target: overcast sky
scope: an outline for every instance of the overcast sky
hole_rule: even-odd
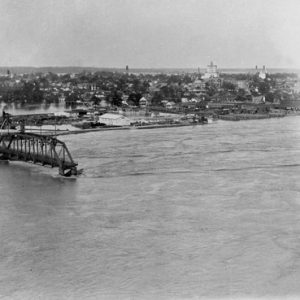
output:
[[[265,65],[269,67],[300,67],[300,0],[294,0],[44,0],[0,0],[0,66],[84,66],[107,67],[157,67],[204,67],[212,60],[222,67],[251,67]]]

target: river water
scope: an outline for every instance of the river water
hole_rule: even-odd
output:
[[[63,102],[58,103],[44,104],[24,104],[24,105],[13,103],[6,103],[2,101],[0,101],[0,112],[2,113],[3,109],[6,113],[9,113],[13,115],[32,114],[42,114],[53,113],[62,112],[71,108],[66,106]]]
[[[276,297],[300,297],[300,117],[287,117],[280,119],[232,122],[218,121],[212,124],[201,126],[158,129],[96,132],[62,137],[84,173],[76,179],[67,179],[59,177],[56,170],[23,163],[0,164],[0,299],[183,299],[260,297],[272,299]]]

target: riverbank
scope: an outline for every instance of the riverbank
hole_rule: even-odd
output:
[[[292,116],[288,114],[229,114],[227,115],[220,115],[215,119],[209,119],[207,123],[192,122],[170,123],[160,124],[152,123],[154,124],[140,125],[118,126],[98,126],[100,127],[82,129],[71,125],[72,124],[54,125],[43,125],[42,127],[36,126],[26,126],[25,128],[26,132],[31,132],[39,134],[60,136],[67,135],[74,135],[92,132],[128,130],[156,129],[163,128],[171,128],[191,126],[197,126],[215,122],[218,120],[229,121],[238,121],[255,120],[259,120],[275,118],[282,118],[288,116]]]
[[[87,117],[61,116],[35,114],[19,116],[11,116],[11,124],[11,128],[20,129],[20,124],[24,121],[23,116],[25,119],[25,131],[39,134],[50,135],[62,135],[79,134],[93,132],[120,130],[150,129],[167,128],[202,125],[213,122],[216,120],[233,121],[266,119],[273,118],[280,118],[291,115],[289,113],[282,111],[274,111],[267,113],[257,113],[253,114],[247,113],[243,113],[215,114],[215,118],[212,118],[212,112],[204,114],[165,114],[167,113],[152,114],[148,116],[131,116],[127,125],[112,124],[108,125],[95,120],[95,116],[92,115]],[[111,115],[112,122],[116,119],[120,118],[124,115],[117,113],[111,114]]]
[[[281,118],[286,116],[286,114],[228,114],[226,115],[219,115],[218,118],[223,120],[230,121],[251,120],[265,119],[274,118]]]
[[[59,129],[59,125],[58,127],[55,131],[55,128],[51,129],[50,130],[48,125],[48,129],[44,129],[34,128],[32,127],[26,128],[26,132],[30,132],[42,134],[47,135],[54,135],[59,136],[76,134],[80,134],[92,132],[113,131],[118,130],[116,131],[123,130],[136,130],[149,129],[170,128],[179,127],[204,125],[206,124],[194,123],[183,123],[179,124],[154,124],[150,125],[132,126],[104,126],[96,128],[82,129],[71,129],[73,130],[65,129]]]

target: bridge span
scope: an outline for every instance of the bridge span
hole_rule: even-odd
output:
[[[0,134],[0,159],[4,160],[19,161],[30,162],[35,164],[39,164],[44,166],[57,167],[59,168],[59,174],[63,176],[78,175],[77,166],[78,164],[74,162],[70,153],[64,142],[60,141],[55,137],[47,135],[41,135],[33,133],[17,132],[9,132],[3,133]]]

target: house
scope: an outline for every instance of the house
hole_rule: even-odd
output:
[[[100,116],[99,117],[99,122],[109,126],[128,126],[131,124],[131,120],[128,118],[124,116],[119,114],[106,113]]]
[[[187,102],[185,102],[181,103],[181,108],[186,109],[194,109],[196,108],[196,104],[198,103],[189,101]]]
[[[161,103],[163,106],[167,106],[165,105],[170,101],[166,100],[162,100]]]
[[[65,97],[62,93],[59,97],[60,98],[58,98],[60,103],[64,103],[65,101]]]
[[[129,105],[126,100],[122,100],[121,104],[123,105],[121,106],[127,106],[125,107],[129,106]]]
[[[102,98],[103,99],[101,99],[99,104],[101,108],[105,108],[110,106],[110,105],[106,100]]]
[[[182,98],[181,99],[181,103],[188,103],[189,102],[188,98],[184,98],[186,97]]]
[[[300,82],[296,82],[292,88],[293,93],[300,93]]]
[[[266,113],[270,111],[270,105],[260,104],[249,103],[245,103],[240,106],[241,112],[242,113],[257,114]]]
[[[206,89],[206,85],[204,81],[198,79],[196,80],[191,84],[190,83],[189,89],[192,93],[197,94],[204,93]]]
[[[165,105],[167,110],[168,109],[173,109],[175,106],[175,102],[171,101],[167,102]]]
[[[252,102],[256,104],[265,103],[265,96],[261,95],[259,96],[252,96]]]
[[[139,101],[139,105],[142,109],[143,108],[147,107],[148,103],[148,100],[144,97],[142,97]]]
[[[246,80],[237,80],[237,83],[236,81],[238,89],[244,89],[245,91],[249,91],[249,82]]]

